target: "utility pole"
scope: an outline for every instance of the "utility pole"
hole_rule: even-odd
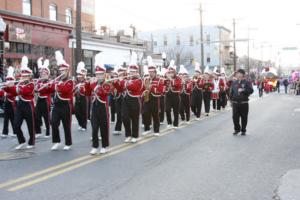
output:
[[[75,71],[76,66],[79,62],[83,60],[82,55],[82,37],[81,33],[82,29],[81,22],[81,0],[76,0],[76,48],[75,59],[75,63],[73,64],[74,68],[72,73],[74,74],[76,70]]]
[[[237,66],[236,61],[236,41],[235,32],[235,28],[236,22],[234,18],[233,20],[233,40],[234,44],[233,45],[234,51],[233,55],[234,53],[233,58],[233,62],[234,66],[232,67],[234,67],[233,71],[236,71],[236,66],[237,68],[236,64]]]
[[[200,2],[199,12],[200,10],[200,37],[201,53],[200,51],[201,55],[201,69],[203,73],[204,71],[204,49],[203,34],[203,21],[202,16],[203,14],[202,5]]]
[[[252,28],[248,27],[247,31],[248,29],[248,41],[247,52],[248,58],[247,62],[247,66],[248,76],[250,73],[250,31],[253,30],[259,30],[256,28]]]

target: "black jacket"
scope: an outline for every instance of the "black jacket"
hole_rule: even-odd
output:
[[[241,102],[246,102],[250,99],[248,97],[253,93],[253,89],[252,85],[249,81],[245,80],[240,80],[242,81],[237,80],[233,82],[230,89],[230,97],[231,101],[240,103]],[[244,90],[242,92],[238,92],[238,89],[241,88]]]

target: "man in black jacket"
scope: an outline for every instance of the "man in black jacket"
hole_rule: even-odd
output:
[[[243,69],[239,69],[236,74],[236,76],[237,80],[232,83],[230,90],[230,99],[232,104],[233,118],[234,127],[234,131],[233,135],[237,135],[241,130],[241,135],[246,135],[246,128],[248,119],[249,103],[248,105],[249,98],[248,98],[253,92],[252,84],[248,81],[245,78],[245,72]],[[240,123],[240,117],[241,119],[241,126]]]

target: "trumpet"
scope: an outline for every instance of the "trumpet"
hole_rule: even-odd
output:
[[[139,75],[126,75],[128,76],[113,78],[107,79],[106,82],[111,82],[126,78],[137,77],[135,76],[139,77]]]

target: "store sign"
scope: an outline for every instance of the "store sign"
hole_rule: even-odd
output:
[[[31,44],[32,42],[32,32],[30,28],[22,26],[13,25],[9,25],[9,41],[18,42],[27,43]]]

